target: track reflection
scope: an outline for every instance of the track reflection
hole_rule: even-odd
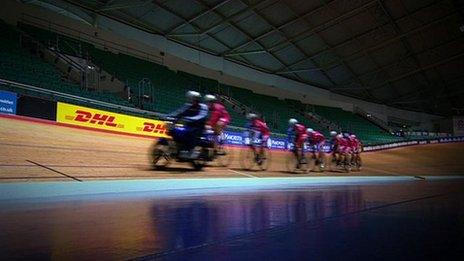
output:
[[[53,259],[129,259],[133,258],[188,259],[200,260],[215,259],[305,259],[310,258],[320,259],[343,257],[354,259],[364,256],[379,258],[386,256],[393,258],[404,257],[413,258],[417,256],[420,249],[432,244],[434,248],[422,249],[420,253],[440,252],[454,255],[458,246],[462,246],[462,214],[464,210],[461,181],[432,182],[418,181],[383,184],[363,184],[340,186],[317,186],[241,192],[229,192],[179,197],[175,196],[159,198],[152,194],[136,198],[122,195],[113,198],[97,196],[91,199],[60,200],[49,202],[0,202],[0,250],[2,258]],[[438,234],[447,238],[446,244],[435,239]],[[407,255],[392,248],[401,250],[410,249]]]

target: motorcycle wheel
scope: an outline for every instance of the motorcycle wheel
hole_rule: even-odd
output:
[[[157,169],[163,169],[167,167],[171,162],[171,158],[169,150],[169,145],[168,145],[163,142],[158,142],[153,146],[151,155],[152,157],[151,162],[154,168]]]

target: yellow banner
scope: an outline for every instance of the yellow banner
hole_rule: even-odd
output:
[[[97,129],[108,131],[139,135],[158,137],[169,137],[166,133],[165,123],[162,121],[155,120],[132,116],[95,109],[64,103],[58,102],[57,107],[57,122],[72,125],[88,128]]]

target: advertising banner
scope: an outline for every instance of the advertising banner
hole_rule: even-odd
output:
[[[132,116],[89,108],[81,106],[58,102],[57,105],[57,115],[56,119],[58,123],[77,126],[94,129],[131,134],[158,137],[167,137],[165,125],[163,121],[155,120]]]
[[[223,136],[223,140],[225,144],[230,145],[242,145],[249,144],[250,141],[246,138],[242,132],[241,132],[224,131]],[[268,148],[273,149],[286,149],[287,143],[286,139],[273,137],[270,137],[267,142],[267,144]],[[260,143],[260,140],[256,140],[253,142],[257,143]]]
[[[0,113],[11,114],[16,114],[17,102],[17,94],[12,92],[0,90]]]
[[[57,105],[56,119],[58,123],[93,129],[137,135],[157,137],[168,137],[164,121],[148,119],[140,117],[132,116],[95,109],[93,109],[81,106],[58,102]],[[444,143],[455,142],[464,142],[464,137],[448,137],[444,138],[429,140],[421,140],[405,141],[364,147],[364,151],[373,151],[422,144]],[[245,138],[242,132],[230,131],[224,131],[222,138],[225,144],[229,145],[242,146],[251,142]],[[291,148],[292,144],[287,142],[285,138],[272,137],[267,141],[267,146],[271,149],[283,150]],[[329,153],[332,147],[329,142],[323,147],[323,151]],[[11,97],[6,100],[5,95],[0,99],[4,108],[3,100],[14,101]],[[314,150],[309,146],[305,145],[305,150],[309,152]],[[12,105],[16,105],[15,101],[6,103],[4,104]],[[8,112],[17,112],[12,109]],[[261,141],[257,140],[255,142],[259,143]]]
[[[225,144],[232,145],[241,145],[248,144],[251,142],[241,132],[237,132],[225,131],[223,135],[223,139]],[[267,140],[267,147],[271,149],[283,150],[292,149],[294,144],[288,142],[286,138],[271,137]],[[328,153],[332,151],[332,146],[330,143],[326,143],[323,147],[323,151]],[[304,144],[305,151],[310,152],[314,151],[314,147]],[[260,140],[255,140],[255,143],[260,143]]]

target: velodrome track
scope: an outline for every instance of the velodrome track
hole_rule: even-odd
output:
[[[25,181],[79,181],[105,179],[139,179],[188,178],[241,177],[245,178],[264,177],[319,176],[394,176],[463,175],[464,165],[461,156],[464,151],[463,143],[422,145],[376,152],[363,153],[363,158],[365,166],[361,172],[342,173],[338,172],[311,172],[307,174],[296,174],[285,172],[285,160],[286,152],[280,151],[272,151],[272,162],[268,171],[241,171],[238,159],[239,148],[231,148],[234,156],[232,163],[228,168],[223,168],[211,166],[200,172],[191,171],[189,164],[173,164],[171,169],[167,171],[155,171],[150,168],[148,156],[148,151],[154,140],[147,138],[143,138],[78,129],[31,121],[0,117],[0,182]]]

